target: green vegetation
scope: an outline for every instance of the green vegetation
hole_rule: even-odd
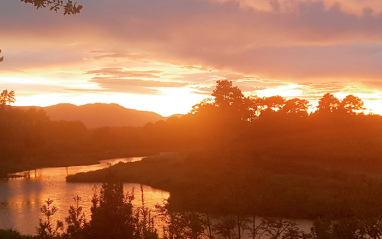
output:
[[[5,177],[10,173],[43,167],[58,166],[65,166],[95,164],[100,160],[121,157],[148,155],[155,153],[155,151],[150,149],[145,149],[137,145],[136,136],[138,129],[130,127],[120,128],[107,128],[87,129],[82,122],[76,121],[51,121],[44,111],[31,108],[24,110],[14,108],[9,105],[14,102],[15,98],[13,91],[4,90],[0,96],[0,178]]]
[[[240,90],[227,81],[219,81],[213,94],[215,101],[207,100],[195,105],[190,113],[180,118],[174,117],[154,123],[149,123],[142,127],[108,127],[88,129],[79,121],[51,121],[44,111],[31,108],[24,110],[14,108],[9,105],[15,101],[15,92],[4,90],[0,98],[0,129],[2,133],[0,137],[0,177],[6,177],[8,173],[48,166],[64,166],[95,163],[100,159],[152,154],[161,151],[189,152],[202,150],[212,152],[228,149],[235,154],[239,152],[249,158],[270,158],[282,163],[286,161],[297,161],[312,164],[327,164],[331,167],[336,165],[342,172],[342,167],[368,171],[379,170],[379,157],[381,150],[379,143],[382,137],[381,116],[362,114],[363,104],[359,98],[350,95],[341,101],[329,94],[325,95],[320,101],[318,110],[313,114],[308,114],[308,101],[296,98],[287,100],[279,96],[261,98],[257,97],[244,97]]]
[[[296,98],[287,100],[279,96],[261,98],[257,97],[244,97],[240,90],[228,81],[218,81],[213,94],[215,100],[206,100],[195,106],[189,114],[179,118],[175,117],[134,128],[102,128],[89,130],[79,122],[50,121],[43,112],[34,110],[22,111],[14,110],[5,103],[0,112],[1,127],[4,131],[0,162],[7,166],[28,164],[45,166],[51,164],[72,163],[62,159],[86,156],[109,157],[137,152],[176,152],[147,157],[143,161],[125,164],[121,163],[104,170],[68,176],[67,182],[106,182],[112,174],[114,182],[136,182],[171,192],[167,207],[162,208],[163,219],[169,226],[164,233],[163,238],[203,238],[208,233],[230,238],[241,238],[241,230],[247,229],[253,233],[265,233],[275,238],[339,238],[340,233],[349,236],[345,238],[378,238],[382,211],[380,203],[382,196],[382,162],[380,156],[382,152],[382,117],[377,115],[364,115],[363,102],[357,97],[350,95],[341,100],[328,93],[321,98],[316,112],[308,114],[308,101]],[[98,230],[101,224],[113,222],[109,225],[124,225],[114,231],[117,238],[122,235],[133,238],[149,228],[147,238],[155,231],[145,220],[139,224],[137,218],[146,218],[143,210],[140,217],[134,216],[129,195],[112,201],[118,205],[116,211],[125,215],[107,214],[114,208],[103,209],[104,198],[110,188],[120,198],[124,195],[120,186],[101,189],[101,195],[93,198],[92,216],[99,217],[91,222],[83,221],[78,205],[72,208],[71,216],[66,220],[74,236],[91,224],[95,234],[114,237]],[[305,218],[317,221],[309,235],[297,229],[290,219]],[[263,217],[259,224],[253,223],[258,216]]]
[[[351,217],[332,220],[325,218],[319,218],[315,221],[309,231],[302,231],[294,220],[276,217],[264,217],[260,218],[239,213],[233,214],[217,214],[206,212],[199,212],[190,210],[184,211],[172,211],[170,204],[158,206],[156,212],[145,208],[142,186],[142,207],[133,207],[132,202],[134,195],[134,191],[124,194],[122,183],[115,181],[113,170],[109,170],[107,178],[108,182],[103,184],[99,194],[95,191],[93,196],[90,221],[86,221],[79,202],[82,200],[78,197],[74,198],[77,205],[69,207],[69,216],[65,219],[67,226],[65,231],[64,224],[60,221],[53,222],[52,217],[57,210],[52,200],[48,199],[41,209],[44,217],[40,222],[36,236],[24,236],[13,230],[0,230],[0,238],[18,239],[29,238],[39,239],[44,238],[60,239],[64,238],[85,239],[109,238],[120,239],[156,239],[160,238],[167,239],[173,238],[186,239],[223,238],[234,238],[240,239],[246,236],[259,239],[263,236],[274,239],[358,239],[363,238],[376,239],[382,236],[381,220],[373,217],[356,218]],[[161,232],[158,231],[153,218],[162,223],[163,227]]]
[[[318,217],[340,218],[345,217],[377,217],[382,214],[382,208],[378,203],[382,198],[382,181],[379,176],[382,171],[382,149],[379,145],[382,140],[382,116],[363,114],[363,102],[357,97],[350,95],[341,101],[330,94],[324,95],[319,102],[318,110],[312,114],[307,114],[308,102],[300,99],[287,100],[278,96],[264,98],[252,97],[244,97],[239,89],[227,81],[219,81],[213,94],[214,100],[202,102],[194,107],[192,112],[184,117],[146,125],[143,129],[146,133],[145,145],[154,145],[160,149],[181,152],[178,154],[150,157],[140,162],[114,165],[111,169],[120,181],[141,183],[172,192],[168,206],[176,211],[194,211],[214,213],[241,214],[314,219]],[[86,182],[103,181],[107,170],[74,175],[66,179],[71,182]]]
[[[324,216],[334,218],[353,216],[361,217],[365,216],[376,217],[382,214],[382,208],[379,203],[382,198],[382,181],[377,178],[364,175],[347,173],[291,163],[285,163],[281,166],[278,162],[267,160],[259,160],[255,162],[240,163],[234,162],[230,159],[222,157],[215,159],[199,155],[204,158],[198,160],[215,160],[216,164],[199,164],[195,159],[188,156],[179,157],[173,156],[150,157],[138,162],[114,165],[109,169],[69,176],[67,180],[71,182],[76,181],[86,182],[103,181],[107,174],[108,170],[112,170],[116,178],[121,181],[141,183],[172,192],[169,201],[172,209],[176,211],[194,211],[231,214],[238,213],[261,216],[273,216],[293,218],[306,218],[313,219]]]

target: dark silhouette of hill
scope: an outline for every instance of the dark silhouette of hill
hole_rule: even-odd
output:
[[[71,104],[59,104],[42,108],[47,114],[51,120],[57,121],[61,120],[70,121],[80,121],[84,123],[86,127],[91,128],[106,127],[106,126],[110,127],[137,126],[143,126],[147,123],[152,122],[156,122],[165,118],[158,114],[153,112],[135,110],[126,108],[117,104],[112,104],[97,103],[93,104],[89,104],[78,106]]]

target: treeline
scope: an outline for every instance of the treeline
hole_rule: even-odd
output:
[[[224,152],[223,154],[235,154],[239,153],[247,156],[247,158],[260,157],[284,162],[289,161],[319,164],[338,169],[343,169],[382,172],[382,163],[378,156],[382,154],[382,149],[378,146],[382,140],[382,117],[378,115],[365,114],[362,100],[350,94],[341,101],[329,93],[321,97],[316,111],[309,113],[309,102],[303,99],[285,99],[279,96],[266,97],[262,98],[254,96],[246,98],[237,87],[232,86],[231,82],[225,80],[217,82],[217,86],[212,95],[213,99],[206,100],[194,106],[190,113],[180,118],[171,118],[166,121],[160,121],[154,124],[150,123],[143,128],[145,145],[153,145],[169,151],[179,151],[183,149],[201,149],[210,152]]]
[[[50,120],[45,111],[32,108],[25,110],[15,108],[8,105],[2,104],[0,108],[0,178],[5,177],[8,173],[48,166],[66,166],[97,163],[98,160],[116,157],[121,157],[153,154],[150,150],[143,149],[137,146],[135,136],[136,128],[109,128],[87,129],[82,122],[76,121],[54,121]]]
[[[316,128],[339,127],[352,126],[357,125],[362,126],[372,124],[372,127],[377,127],[382,118],[378,115],[365,115],[364,110],[365,110],[363,101],[358,97],[351,95],[346,96],[342,101],[338,99],[329,93],[325,94],[319,101],[319,105],[315,111],[311,112],[311,106],[309,101],[297,98],[289,99],[288,100],[280,96],[262,97],[262,98],[255,96],[245,97],[239,88],[232,86],[232,82],[224,80],[222,81],[217,81],[217,85],[212,94],[213,98],[205,100],[198,104],[194,105],[190,113],[180,118],[171,118],[166,121],[160,121],[154,124],[150,123],[145,126],[145,130],[150,131],[152,136],[151,140],[166,134],[167,141],[175,137],[178,144],[199,142],[204,139],[222,139],[235,140],[239,137],[242,138],[249,135],[253,137],[259,135],[273,133],[284,133],[293,130],[310,130]],[[165,145],[166,139],[157,139],[157,143],[161,142]]]
[[[51,121],[44,111],[31,108],[25,111],[2,105],[0,109],[0,155],[1,175],[3,176],[8,172],[12,172],[18,170],[29,169],[46,165],[51,166],[68,164],[73,163],[72,158],[76,155],[85,154],[91,151],[92,147],[89,144],[89,137],[87,130],[84,125],[80,122]],[[94,151],[98,149],[93,147]]]
[[[382,117],[378,115],[365,115],[362,100],[350,94],[341,101],[330,94],[326,94],[320,99],[316,112],[309,113],[309,102],[303,99],[285,99],[279,96],[265,97],[244,97],[239,88],[232,86],[232,82],[224,80],[218,82],[212,94],[213,99],[206,100],[194,106],[190,113],[182,117],[172,117],[166,120],[147,124],[143,127],[106,127],[95,129],[87,129],[81,122],[51,121],[43,110],[30,109],[25,111],[14,108],[8,105],[15,101],[14,92],[2,91],[0,112],[0,162],[3,176],[8,172],[37,167],[67,165],[83,163],[93,163],[98,159],[143,154],[150,154],[161,151],[193,151],[202,149],[210,151],[228,150],[244,152],[248,155],[262,155],[269,158],[278,158],[298,160],[319,161],[340,167],[345,159],[349,167],[358,167],[361,158],[366,158],[361,166],[367,170],[376,170],[382,167],[377,157],[382,153],[379,143],[382,139]]]
[[[193,211],[231,214],[244,213],[262,216],[302,218],[312,219],[328,216],[338,219],[343,218],[379,217],[382,213],[379,203],[382,199],[382,182],[379,178],[382,168],[382,149],[379,145],[382,141],[382,118],[378,115],[364,115],[362,101],[350,95],[341,101],[329,94],[324,95],[320,100],[318,110],[309,115],[307,107],[291,107],[288,100],[278,97],[261,98],[255,97],[249,98],[242,95],[239,89],[226,81],[219,81],[213,94],[214,99],[195,106],[191,113],[180,118],[174,118],[147,125],[141,129],[142,145],[150,145],[162,150],[182,152],[179,157],[152,157],[136,163],[115,165],[116,175],[120,181],[141,183],[171,192],[169,202],[174,211]],[[66,177],[68,181],[85,182],[104,181],[104,170]],[[306,101],[294,99],[293,102],[303,101],[306,106]],[[276,106],[275,99],[280,103]]]

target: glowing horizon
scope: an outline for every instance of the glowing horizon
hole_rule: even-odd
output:
[[[43,106],[65,103],[80,105],[91,103],[116,103],[128,108],[155,112],[165,116],[189,112],[193,105],[210,96],[217,80],[228,79],[241,89],[245,95],[296,97],[315,102],[326,93],[331,93],[340,98],[351,93],[361,98],[370,112],[382,115],[382,35],[380,28],[382,21],[382,5],[379,0],[355,1],[343,1],[321,0],[312,2],[307,0],[266,2],[241,0],[204,0],[200,1],[186,0],[181,4],[171,0],[164,0],[155,4],[145,0],[110,1],[82,0],[84,8],[80,14],[73,16],[63,16],[45,9],[35,10],[31,5],[10,0],[0,1],[0,9],[8,9],[0,18],[3,23],[0,47],[4,61],[0,63],[0,89],[14,90],[16,94],[16,105],[32,105]]]
[[[142,104],[137,106],[126,103],[123,98],[129,95],[124,94],[106,95],[91,94],[75,96],[66,96],[63,94],[49,94],[17,97],[16,103],[11,104],[15,106],[34,106],[45,107],[63,103],[67,103],[79,106],[87,104],[100,103],[111,104],[113,103],[118,104],[126,108],[144,111],[149,111],[154,112],[166,117],[176,114],[186,114],[190,112],[193,106],[206,98],[211,98],[211,96],[204,96],[200,94],[196,94],[184,89],[173,89],[173,95],[166,95],[163,100],[160,96],[142,96],[138,95],[130,97],[138,101],[142,101],[142,98],[148,100],[148,105]],[[382,115],[382,100],[371,100],[369,99],[375,97],[375,94],[352,94],[363,99],[366,114],[370,113],[375,114]],[[255,96],[263,97],[267,97],[279,95],[286,99],[295,98],[306,99],[297,94],[290,94],[296,90],[288,90],[295,86],[291,86],[289,87],[281,87],[281,89],[265,89]],[[311,106],[309,110],[310,113],[315,111],[318,104],[318,100],[309,100]],[[177,101],[179,98],[179,94],[187,94],[190,96],[187,100]],[[333,95],[341,100],[348,94],[338,92]],[[154,100],[156,107],[154,110],[149,106]],[[171,105],[171,108],[159,107],[162,105]],[[176,107],[174,107],[173,101],[177,102]],[[247,96],[254,96],[253,94],[247,94]],[[195,99],[191,97],[195,95]]]

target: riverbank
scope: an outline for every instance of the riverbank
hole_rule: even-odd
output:
[[[179,211],[197,211],[215,213],[244,214],[263,216],[273,216],[291,218],[315,219],[319,217],[341,218],[346,217],[379,217],[382,213],[382,207],[379,203],[382,199],[382,179],[365,175],[326,169],[315,166],[291,162],[278,163],[277,161],[261,159],[246,160],[240,156],[222,155],[218,156],[199,153],[148,157],[140,162],[124,164],[118,164],[107,169],[91,172],[78,174],[66,177],[68,182],[100,182],[106,180],[107,175],[113,175],[114,179],[125,182],[140,183],[171,192],[169,207]]]
[[[119,158],[103,160],[100,163],[86,166],[58,167],[43,168],[25,172],[29,173],[28,178],[5,180],[0,180],[0,229],[15,229],[23,235],[35,235],[39,221],[43,216],[40,209],[48,199],[53,199],[53,205],[59,209],[53,218],[64,221],[71,206],[76,205],[72,198],[79,196],[81,199],[81,205],[88,221],[89,220],[92,206],[92,198],[95,188],[99,191],[102,184],[94,183],[85,183],[79,184],[67,183],[65,179],[67,175],[104,168],[119,162],[130,162],[143,159],[140,157],[133,157],[131,158]],[[155,189],[143,185],[144,197],[146,201],[145,206],[154,211],[155,205],[162,202],[169,197],[168,192]],[[127,184],[124,185],[124,192],[131,192],[135,187],[135,200],[133,200],[133,205],[139,207],[141,204],[141,193],[139,184]]]
[[[82,166],[96,164],[103,160],[114,158],[123,158],[144,156],[157,155],[158,153],[152,150],[139,150],[133,151],[129,151],[121,152],[111,152],[111,151],[91,153],[81,154],[57,155],[31,160],[23,160],[15,162],[8,162],[0,161],[0,179],[6,179],[8,178],[23,177],[15,173],[24,171],[33,170],[40,168],[53,167],[59,167]]]

